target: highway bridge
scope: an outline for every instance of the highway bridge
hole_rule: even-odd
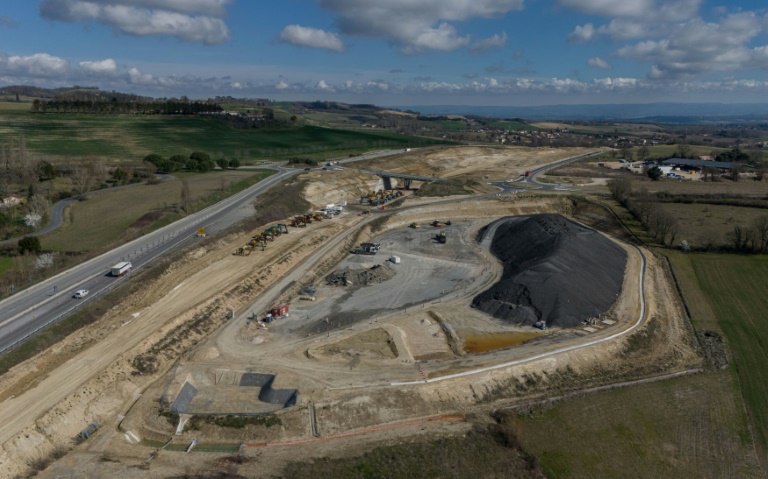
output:
[[[362,173],[376,175],[382,177],[384,181],[384,189],[390,190],[392,187],[390,179],[393,178],[402,179],[404,184],[405,189],[410,189],[410,185],[411,181],[433,182],[442,180],[442,178],[422,176],[397,173],[373,170],[360,170]]]

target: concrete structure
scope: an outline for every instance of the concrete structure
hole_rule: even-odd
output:
[[[411,180],[412,181],[433,182],[442,180],[442,178],[430,177],[397,173],[388,172],[372,170],[359,170],[363,173],[376,175],[381,177],[384,181],[384,190],[392,190],[391,178],[402,179],[405,189],[410,189]]]

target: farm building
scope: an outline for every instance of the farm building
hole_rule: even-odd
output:
[[[699,170],[706,167],[714,168],[722,170],[729,170],[733,167],[733,162],[723,162],[703,160],[676,158],[671,158],[661,162],[662,165],[676,167],[680,167],[681,169],[692,170]]]

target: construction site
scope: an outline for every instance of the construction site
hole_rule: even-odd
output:
[[[462,435],[468,431],[467,415],[591,385],[641,377],[659,369],[675,372],[701,363],[669,272],[656,256],[627,242],[611,213],[598,205],[575,212],[568,195],[501,191],[489,184],[574,153],[544,149],[518,158],[513,151],[470,148],[418,153],[418,158],[388,158],[373,166],[409,173],[449,177],[469,173],[485,180],[475,192],[449,197],[425,197],[354,169],[309,172],[303,196],[313,209],[250,232],[227,235],[188,251],[166,271],[80,335],[102,337],[96,345],[67,357],[55,375],[35,376],[65,356],[68,344],[18,367],[1,380],[5,390],[25,400],[56,386],[55,378],[84,363],[99,370],[71,372],[83,385],[25,428],[4,439],[0,462],[10,466],[0,477],[11,477],[24,471],[24,460],[98,421],[98,430],[47,469],[42,477],[64,477],[76,470],[85,477],[147,477],[169,477],[190,471],[220,471],[219,457],[237,452],[258,462],[236,472],[246,477],[276,477],[290,461],[343,456],[408,437]],[[637,348],[637,334],[648,335],[649,328],[654,334],[645,347]],[[224,418],[238,427],[223,427]]]

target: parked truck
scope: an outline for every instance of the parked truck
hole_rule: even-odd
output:
[[[132,262],[121,262],[111,267],[111,275],[115,277],[123,276],[123,275],[127,274],[131,271],[132,267]]]

